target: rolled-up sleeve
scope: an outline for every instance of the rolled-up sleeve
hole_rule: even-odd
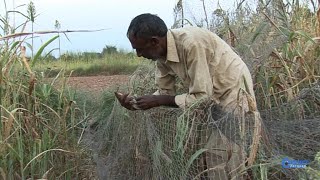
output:
[[[169,68],[161,62],[159,61],[157,61],[156,67],[155,78],[155,82],[158,89],[157,92],[153,93],[156,95],[175,95],[175,76],[170,74],[169,72],[170,72]]]
[[[187,73],[190,79],[189,89],[188,93],[183,94],[175,96],[175,102],[180,108],[184,108],[190,105],[196,101],[201,100],[207,99],[212,96],[212,92],[213,86],[208,64],[207,63],[207,58],[210,51],[206,49],[207,48],[200,45],[194,44],[187,48],[184,53],[186,57]]]

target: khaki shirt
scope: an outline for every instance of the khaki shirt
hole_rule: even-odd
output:
[[[197,100],[209,98],[215,102],[225,108],[229,108],[234,107],[237,101],[240,88],[245,90],[244,77],[249,88],[249,93],[254,97],[252,81],[250,73],[246,65],[237,54],[233,51],[229,45],[215,34],[205,29],[194,27],[187,27],[185,28],[169,30],[167,34],[167,60],[157,60],[156,80],[156,84],[159,90],[155,94],[175,95],[175,74],[182,80],[184,86],[189,89],[187,93],[175,96],[175,102],[179,107],[183,108],[191,104]]]

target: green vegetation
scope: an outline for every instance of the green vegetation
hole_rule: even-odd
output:
[[[307,1],[293,0],[255,1],[254,8],[245,1],[241,1],[235,10],[227,11],[219,8],[212,12],[206,12],[205,6],[203,10],[208,17],[187,17],[188,13],[184,14],[184,8],[194,10],[203,1],[191,5],[180,0],[175,9],[176,14],[174,28],[180,27],[187,24],[195,25],[212,30],[229,43],[238,53],[251,69],[254,82],[258,108],[263,118],[263,124],[246,122],[238,122],[244,127],[248,127],[248,141],[254,141],[245,148],[250,157],[248,171],[252,179],[308,179],[319,176],[319,155],[320,141],[319,137],[320,95],[319,83],[320,73],[320,15],[319,4],[314,1]],[[101,140],[105,140],[106,145],[103,154],[111,158],[112,165],[106,167],[112,172],[109,177],[122,177],[122,171],[129,172],[123,175],[123,179],[134,176],[138,179],[154,177],[182,177],[189,168],[189,163],[182,163],[187,157],[180,144],[190,145],[186,134],[193,134],[192,128],[186,130],[187,121],[201,121],[202,119],[192,116],[183,123],[179,112],[158,108],[143,113],[126,111],[120,108],[120,104],[116,104],[107,122],[102,122]],[[151,69],[138,73],[134,82],[133,92],[139,95],[152,93],[154,89]],[[281,167],[281,160],[286,156],[295,159],[305,159],[313,161],[307,169],[285,169]],[[206,152],[199,148],[190,159],[190,163],[196,161],[192,160]],[[144,161],[138,161],[151,154],[152,162]],[[154,169],[140,168],[150,164]],[[130,157],[137,155],[137,161],[125,157]],[[236,134],[232,129],[225,134]],[[227,125],[239,124],[233,121]],[[199,9],[192,13],[198,15]],[[145,146],[153,146],[147,150]],[[255,130],[262,128],[260,132]],[[270,133],[266,136],[266,132]]]
[[[52,58],[42,58],[41,63],[37,63],[34,69],[38,72],[44,72],[46,77],[54,77],[59,73],[61,69],[64,69],[67,74],[71,74],[72,71],[72,76],[82,76],[103,75],[126,74],[131,74],[137,68],[139,64],[146,62],[140,58],[136,57],[133,53],[113,53],[102,56],[98,53],[91,53],[85,52],[83,53],[67,53],[62,55],[59,59],[55,60]]]
[[[84,130],[91,119],[108,124],[104,120],[111,114],[114,102],[114,97],[112,91],[106,91],[103,95],[100,102],[94,102],[88,94],[72,91],[65,83],[69,75],[76,76],[124,74],[131,74],[144,60],[138,58],[132,53],[120,52],[113,46],[105,46],[101,53],[88,52],[63,54],[57,59],[49,54],[44,55],[46,46],[60,37],[56,35],[36,51],[33,47],[17,37],[13,36],[9,38],[0,40],[0,67],[2,71],[0,78],[0,102],[1,106],[0,117],[0,178],[5,179],[55,179],[89,179],[95,176],[90,154],[81,146]],[[273,120],[272,114],[282,121],[288,121],[285,127],[290,128],[294,120],[304,120],[308,118],[318,118],[320,110],[320,92],[318,87],[320,75],[320,11],[316,12],[319,6],[314,3],[311,11],[304,2],[295,1],[284,3],[278,0],[268,4],[260,0],[255,11],[243,2],[235,11],[229,12],[219,9],[211,13],[213,18],[207,17],[194,23],[183,16],[182,20],[177,16],[175,26],[179,26],[180,22],[185,22],[209,28],[228,41],[244,59],[251,69],[255,84],[255,89],[259,110],[266,113],[266,120]],[[0,15],[0,38],[11,34],[22,32],[25,24],[36,22],[35,5],[31,3],[27,8],[27,13],[7,11],[5,15]],[[273,168],[280,164],[269,160],[264,152],[259,152],[257,163],[252,169],[256,179],[280,178]],[[179,134],[173,138],[176,149],[175,153],[176,161],[172,164],[179,164],[184,153],[181,144],[185,142],[186,130],[181,119],[177,123]],[[314,158],[313,166],[308,167],[307,172],[312,177],[319,178],[319,153]],[[13,13],[25,17],[26,21],[14,27],[9,24],[9,16]],[[170,173],[186,173],[190,165],[204,150],[200,149],[192,157],[181,172],[171,170]],[[143,81],[142,86],[147,86],[148,91],[154,90],[153,80],[149,77]],[[32,50],[32,55],[29,61],[25,58],[25,50],[20,46],[29,46]],[[160,150],[153,153],[156,157],[160,156],[163,142],[159,141],[154,146]],[[119,112],[128,119],[130,115],[122,108]],[[59,82],[63,85],[58,88],[52,87]],[[184,10],[179,6],[175,12],[179,13]],[[106,134],[113,134],[112,129],[107,129]],[[306,141],[305,137],[297,138],[297,141]],[[135,126],[125,120],[134,131]],[[160,160],[153,165],[160,167]],[[318,142],[314,141],[314,146],[318,147]],[[57,22],[56,29],[61,29]],[[129,119],[135,122],[139,119]],[[117,114],[120,121],[122,116]],[[49,82],[47,77],[52,77]],[[145,87],[134,87],[140,89]],[[166,128],[161,130],[167,132]]]
[[[0,138],[0,173],[3,179],[11,179],[46,178],[50,179],[58,177],[62,179],[70,179],[74,178],[81,179],[92,175],[90,168],[90,161],[86,161],[89,157],[79,144],[81,135],[88,122],[87,102],[85,96],[79,96],[73,91],[67,88],[64,83],[61,89],[56,90],[52,86],[53,82],[47,83],[43,82],[41,76],[37,76],[31,71],[27,70],[28,65],[26,62],[23,71],[19,71],[19,58],[13,55],[18,51],[13,44],[8,44],[13,51],[7,51],[1,48],[1,65],[8,71],[2,71],[1,84],[1,122],[0,127],[1,131]],[[63,81],[65,79],[61,73],[58,78]]]
[[[6,14],[0,16],[0,67],[1,71],[0,82],[0,115],[1,119],[0,126],[0,179],[91,179],[96,177],[94,167],[89,154],[82,145],[84,131],[96,110],[101,103],[93,101],[91,96],[82,92],[76,92],[68,87],[66,83],[67,78],[71,73],[84,75],[129,73],[133,71],[140,61],[130,53],[106,53],[101,57],[92,58],[90,53],[82,53],[78,58],[69,53],[57,60],[49,54],[43,56],[47,46],[60,36],[54,36],[37,50],[33,50],[33,46],[24,41],[24,37],[14,33],[23,32],[25,26],[29,23],[35,23],[35,7],[32,2],[27,8],[28,14],[6,10]],[[9,18],[12,13],[25,17],[26,21],[14,27],[9,24]],[[32,50],[32,58],[26,58],[26,45]],[[110,102],[114,101],[111,96],[108,96]],[[48,77],[55,77],[48,80]]]
[[[262,1],[255,2],[256,9],[245,3],[237,5],[237,9],[233,11],[225,11],[219,8],[213,13],[212,28],[232,46],[234,47],[251,69],[252,74],[255,85],[255,92],[259,109],[262,115],[268,131],[270,131],[269,138],[277,144],[273,144],[272,149],[267,142],[261,139],[260,150],[256,161],[256,165],[252,168],[254,179],[282,179],[286,176],[280,173],[284,171],[288,178],[296,176],[299,171],[294,171],[286,172],[279,164],[284,155],[297,159],[307,159],[311,161],[319,149],[320,144],[318,136],[313,136],[312,133],[319,134],[318,130],[311,128],[317,125],[320,115],[320,91],[319,87],[320,69],[320,27],[320,16],[319,3],[312,1],[290,1],[274,0],[269,3]],[[300,171],[302,176],[306,176],[304,171]],[[317,171],[308,171],[308,175],[313,176],[310,173]],[[268,152],[270,150],[279,152]],[[319,167],[314,166],[319,170]]]

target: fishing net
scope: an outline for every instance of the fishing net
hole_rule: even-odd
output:
[[[279,105],[275,108],[265,108],[259,112],[253,109],[247,114],[233,114],[223,112],[220,107],[208,102],[197,103],[185,110],[174,108],[161,107],[143,111],[128,111],[115,101],[111,114],[92,131],[92,141],[90,142],[100,179],[215,179],[262,179],[266,177],[270,179],[301,179],[308,176],[305,169],[286,169],[281,166],[282,160],[286,157],[297,159],[304,159],[312,161],[320,148],[320,112],[320,88],[318,83],[312,87],[304,89],[300,92],[299,96],[286,103]],[[266,60],[275,48],[281,47],[286,40],[284,36],[270,37],[272,29],[270,24],[262,24],[261,28],[257,28],[257,36],[253,39],[251,34],[245,31],[242,25],[240,30],[233,29],[235,35],[243,38],[237,40],[243,44],[251,44],[250,49],[243,47],[235,47],[239,54],[252,65],[251,71],[256,71],[255,67],[259,67],[254,62],[263,63],[257,57]],[[137,96],[154,93],[156,90],[154,84],[154,66],[146,66],[138,69],[133,75],[128,86],[128,91]],[[211,24],[218,23],[219,17],[224,20],[225,15],[219,15],[219,11],[208,15],[209,20],[199,18],[190,12],[204,12],[202,1],[190,5],[188,1],[183,1],[185,19],[199,26],[206,27],[218,33],[224,31]],[[176,89],[181,92],[188,92],[177,79]],[[178,20],[174,27],[181,27]],[[266,12],[271,18],[273,12]],[[181,20],[181,12],[176,18]],[[216,22],[211,21],[213,15]],[[311,167],[317,169],[320,167]]]
[[[199,103],[185,110],[165,107],[155,108],[145,111],[128,111],[116,101],[109,117],[95,129],[91,144],[97,166],[100,179],[238,179],[257,176],[255,167],[259,164],[267,164],[268,169],[271,179],[294,179],[303,170],[286,170],[281,167],[281,161],[285,155],[296,159],[312,159],[320,148],[319,119],[304,119],[311,112],[305,112],[304,117],[300,116],[302,109],[309,100],[314,101],[305,97],[316,97],[308,93],[319,93],[315,90],[306,90],[305,94],[298,100],[288,105],[284,105],[280,108],[261,111],[261,118],[259,112],[251,112],[242,117],[224,113],[219,106],[206,103]],[[132,93],[138,95],[154,93],[154,67],[149,66],[138,69],[131,79],[129,87]]]
[[[99,129],[100,134],[97,136],[100,142],[98,160],[103,159],[105,164],[101,175],[102,179],[197,179],[212,176],[212,177],[229,176],[240,176],[245,166],[239,161],[252,151],[252,135],[255,122],[242,122],[244,119],[234,117],[230,114],[223,113],[220,107],[204,103],[197,104],[185,110],[174,108],[156,108],[146,111],[128,111],[122,107],[116,102],[111,114],[106,122]],[[133,94],[141,95],[151,93],[154,81],[154,68],[146,69],[142,68],[136,72],[132,79],[130,86]],[[233,169],[225,169],[228,167],[222,162],[228,162]],[[221,164],[211,164],[218,161]],[[231,171],[236,171],[240,174],[238,174]],[[233,156],[234,152],[238,155]]]

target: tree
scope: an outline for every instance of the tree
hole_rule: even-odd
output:
[[[118,51],[116,47],[115,46],[107,45],[103,48],[101,55],[102,53],[102,56],[104,56],[108,54],[113,54],[118,53]]]

